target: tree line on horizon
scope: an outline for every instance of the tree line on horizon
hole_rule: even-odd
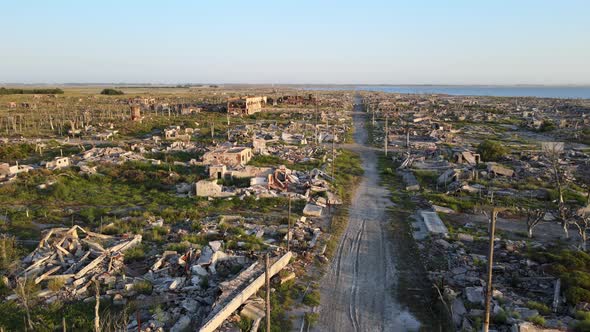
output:
[[[65,92],[59,88],[33,89],[10,88],[9,88],[0,87],[0,95],[22,94],[62,94]]]

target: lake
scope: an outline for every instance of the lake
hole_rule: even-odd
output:
[[[577,99],[581,98],[586,99],[590,99],[590,86],[487,86],[479,85],[475,86],[443,85],[385,85],[381,86],[375,85],[360,85],[356,86],[346,85],[347,86],[315,86],[305,88],[308,90],[358,90],[410,94],[441,94],[454,95],[477,96],[519,97],[559,98]]]

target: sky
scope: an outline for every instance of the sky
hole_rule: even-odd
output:
[[[556,85],[567,84],[590,85],[590,0],[383,0],[341,1],[323,0],[278,0],[272,1],[238,0],[165,1],[137,0],[70,0],[0,0],[0,83],[234,83],[313,84],[537,84]]]

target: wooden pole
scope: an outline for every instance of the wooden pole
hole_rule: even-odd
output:
[[[100,297],[99,282],[98,280],[94,280],[95,286],[95,302],[96,300],[95,307],[94,332],[100,332],[100,315],[99,311],[100,303]]]
[[[489,241],[488,262],[487,279],[485,299],[485,303],[484,322],[482,332],[488,332],[489,328],[490,318],[490,312],[492,293],[492,276],[493,262],[494,244],[495,230],[496,220],[498,212],[496,208],[493,208],[491,214],[490,226],[489,231]]]
[[[287,244],[287,251],[290,251],[291,237],[291,193],[289,193],[288,196],[288,225]]]
[[[388,152],[388,117],[386,114],[385,120],[385,124],[384,141],[384,146],[385,156],[387,156]]]
[[[269,253],[266,253],[265,258],[265,273],[266,295],[266,331],[269,332],[271,331],[271,321],[270,317],[271,313],[270,298],[270,262]]]
[[[332,167],[332,177],[334,180],[335,172],[335,123],[332,128]]]

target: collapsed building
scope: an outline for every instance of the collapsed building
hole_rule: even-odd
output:
[[[250,115],[262,111],[262,107],[266,105],[267,98],[264,96],[258,96],[256,97],[250,97],[232,98],[228,100],[227,105],[227,113],[235,115]]]
[[[211,151],[207,152],[203,155],[203,163],[206,165],[213,165],[222,164],[228,166],[235,166],[244,165],[249,162],[252,157],[252,150],[247,147],[236,147],[225,145],[217,148]]]

